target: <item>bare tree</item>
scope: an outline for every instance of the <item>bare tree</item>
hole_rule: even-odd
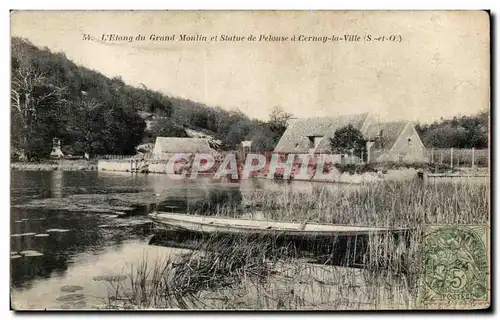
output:
[[[12,71],[11,88],[11,112],[15,113],[20,122],[22,135],[21,140],[21,158],[25,158],[24,154],[29,136],[32,123],[37,119],[38,108],[51,99],[56,97],[58,104],[62,102],[61,97],[66,88],[59,87],[49,84],[47,79],[41,71],[31,65],[29,66],[22,66]]]

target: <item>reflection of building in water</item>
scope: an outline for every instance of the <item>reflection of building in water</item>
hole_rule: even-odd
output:
[[[50,197],[56,198],[60,198],[63,197],[63,171],[55,170],[57,171],[52,171],[51,179],[50,192]]]
[[[157,211],[201,213],[209,214],[208,211],[217,209],[222,206],[237,206],[241,201],[242,196],[239,185],[230,185],[214,181],[208,177],[201,177],[192,180],[188,178],[180,180],[175,180],[170,178],[166,175],[151,176],[153,191],[156,196],[157,201],[156,206]]]

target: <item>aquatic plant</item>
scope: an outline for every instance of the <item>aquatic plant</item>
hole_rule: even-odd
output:
[[[458,183],[387,182],[362,186],[357,188],[333,189],[326,184],[306,192],[286,187],[279,190],[264,192],[255,191],[248,197],[249,207],[261,210],[267,219],[360,225],[409,227],[412,231],[398,237],[391,234],[371,235],[361,247],[351,241],[333,243],[331,253],[321,256],[314,252],[307,256],[295,245],[284,246],[272,238],[253,238],[240,237],[231,240],[217,236],[201,239],[197,247],[188,254],[158,262],[151,266],[144,262],[133,268],[128,276],[128,286],[115,289],[109,304],[113,308],[170,308],[193,309],[311,309],[315,310],[415,308],[420,295],[423,271],[422,260],[422,234],[427,224],[484,224],[489,222],[488,184],[463,180]],[[219,205],[217,215],[231,214],[230,209]],[[337,259],[341,253],[345,259]]]

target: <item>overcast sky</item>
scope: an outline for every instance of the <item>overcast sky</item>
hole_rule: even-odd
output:
[[[486,12],[211,12],[52,12],[33,12],[14,12],[11,17],[11,35],[25,37],[38,46],[47,47],[54,52],[63,52],[76,63],[99,71],[108,76],[120,75],[126,83],[137,86],[142,83],[148,87],[172,95],[228,109],[238,108],[251,117],[267,119],[270,108],[279,106],[298,117],[323,116],[364,112],[372,112],[385,120],[408,120],[425,122],[455,115],[470,114],[489,107],[489,20]],[[261,36],[341,36],[345,34],[381,36],[401,35],[401,42],[276,42],[177,42],[180,34],[214,36]],[[141,42],[101,41],[103,33],[124,36],[144,35],[147,39]],[[176,35],[176,42],[153,42],[148,39],[152,35]],[[92,35],[93,41],[83,41],[83,34]]]

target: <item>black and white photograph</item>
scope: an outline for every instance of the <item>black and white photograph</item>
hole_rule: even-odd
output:
[[[485,310],[491,306],[490,85],[490,12],[477,10],[423,11],[278,11],[142,10],[115,11],[14,10],[10,11],[10,305],[13,311],[64,310],[68,311],[187,310],[277,310],[284,311]]]

